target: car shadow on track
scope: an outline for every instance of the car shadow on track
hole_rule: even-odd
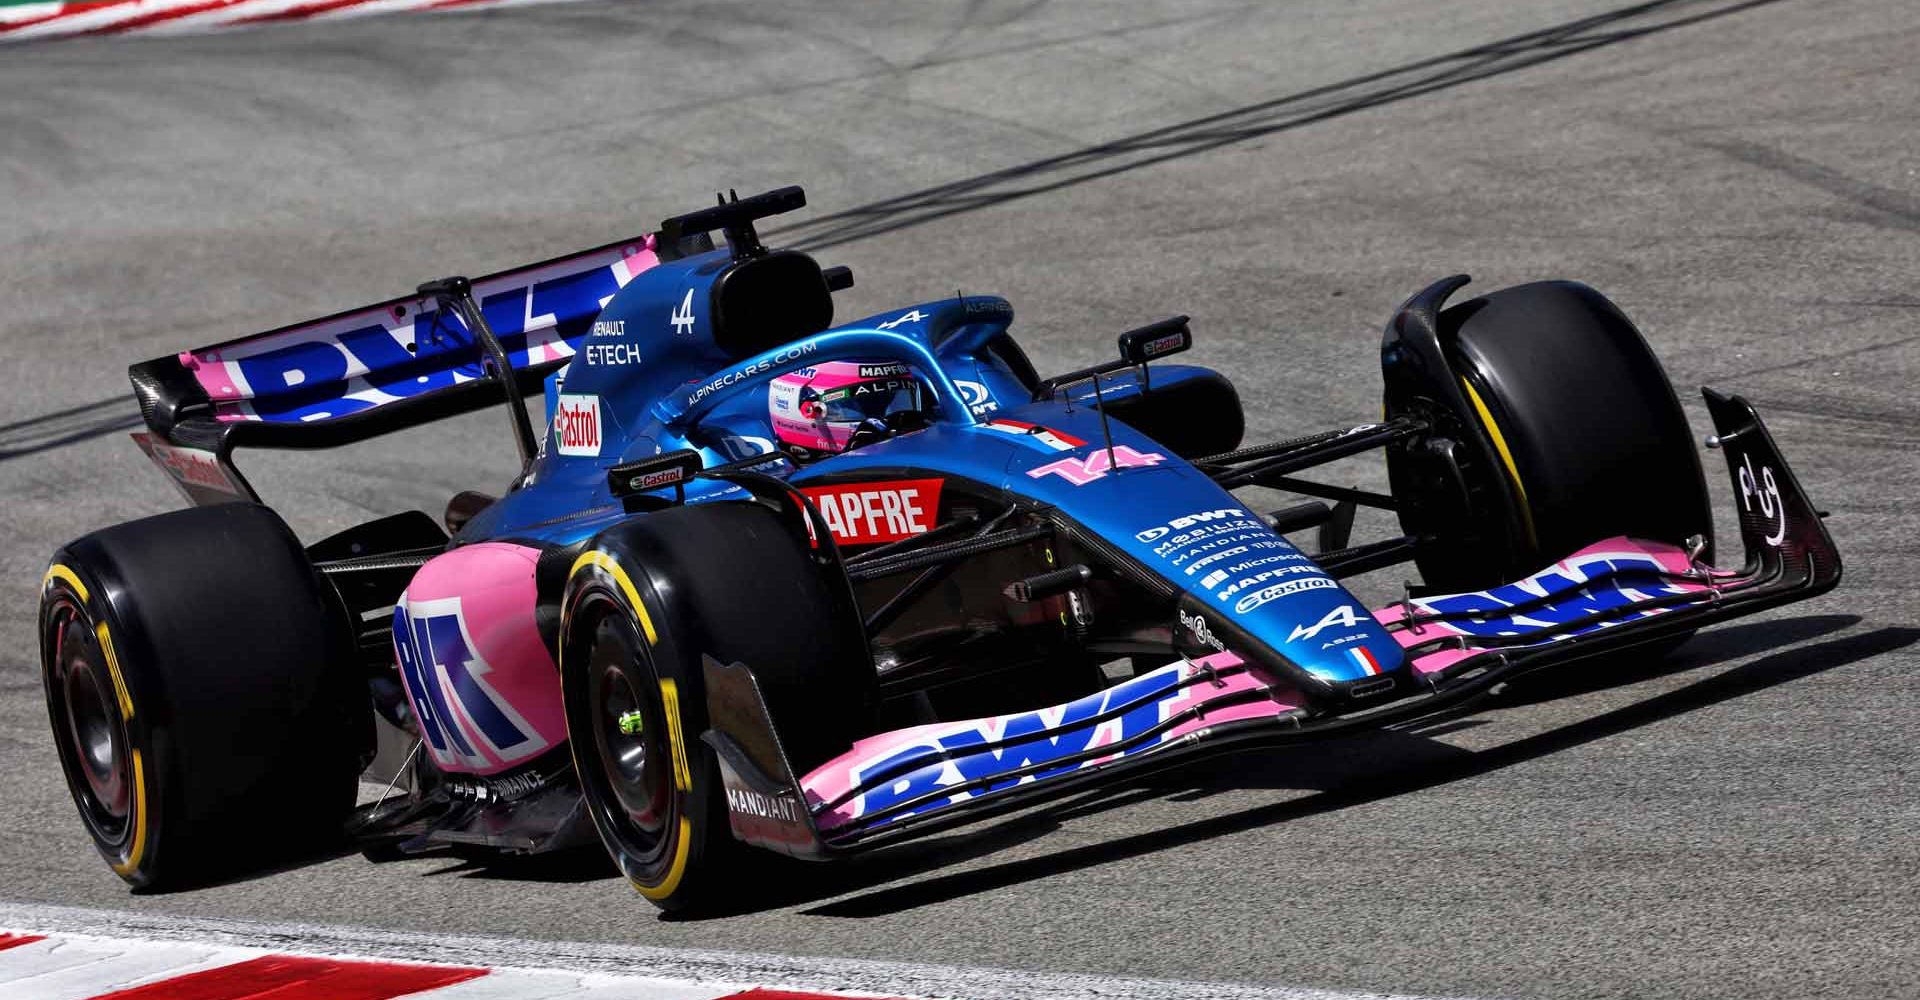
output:
[[[912,856],[883,853],[839,871],[797,880],[784,895],[798,894],[804,882],[816,884],[823,897],[860,893],[802,911],[810,915],[857,918],[883,916],[1258,828],[1374,802],[1479,776],[1920,643],[1920,627],[1886,627],[1775,652],[1675,690],[1575,723],[1478,752],[1451,746],[1411,730],[1386,731],[1347,739],[1345,753],[1325,753],[1325,746],[1272,751],[1275,761],[1200,764],[1164,775],[1152,784],[1037,811],[986,830],[917,844]],[[860,887],[910,877],[932,865],[949,865],[1043,836],[1067,819],[1136,802],[1168,798],[1169,776],[1183,789],[1174,799],[1260,786],[1262,774],[1278,776],[1269,787],[1318,789],[1295,799],[1048,854],[863,892]],[[1523,705],[1694,668],[1842,630],[1858,622],[1855,616],[1829,614],[1718,630],[1671,663],[1650,665],[1636,676],[1611,675],[1601,686],[1561,680],[1512,688],[1517,701],[1492,703]],[[761,906],[794,905],[765,897]]]

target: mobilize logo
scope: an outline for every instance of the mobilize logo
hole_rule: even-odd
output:
[[[800,488],[802,492],[813,502],[834,538],[840,543],[860,545],[894,542],[930,531],[936,524],[943,479],[921,479]]]
[[[1355,608],[1350,605],[1342,605],[1327,614],[1312,626],[1296,625],[1286,641],[1290,643],[1303,638],[1311,639],[1327,628],[1336,625],[1348,628],[1358,627],[1361,619]]]
[[[559,394],[553,424],[556,448],[559,454],[570,456],[599,456],[602,444],[601,402],[597,395],[585,394]]]
[[[1244,517],[1248,514],[1243,508],[1223,508],[1210,511],[1200,512],[1175,518],[1163,525],[1136,533],[1137,542],[1150,543],[1158,540],[1173,531],[1183,531],[1195,525],[1226,518]]]
[[[1236,603],[1234,610],[1236,614],[1245,614],[1277,599],[1314,589],[1331,589],[1337,586],[1331,578],[1322,576],[1293,580],[1276,584],[1246,596]]]
[[[1198,526],[1163,539],[1154,548],[1154,555],[1169,559],[1177,567],[1193,557],[1224,547],[1244,543],[1250,547],[1260,547],[1258,543],[1263,537],[1279,545],[1287,544],[1260,521],[1252,518],[1234,518],[1224,521]]]

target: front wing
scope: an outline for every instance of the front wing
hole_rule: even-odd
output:
[[[1076,701],[1038,711],[915,727],[876,735],[804,775],[793,773],[749,665],[705,662],[710,729],[703,737],[719,757],[733,832],[744,841],[794,856],[822,859],[973,821],[1086,788],[1226,751],[1282,745],[1414,720],[1446,710],[1522,673],[1690,632],[1706,625],[1824,593],[1839,582],[1842,564],[1832,539],[1753,408],[1743,399],[1703,390],[1733,482],[1746,563],[1738,570],[1717,569],[1673,545],[1622,538],[1604,539],[1529,577],[1483,592],[1408,599],[1374,612],[1409,654],[1402,671],[1414,693],[1361,710],[1319,711],[1285,681],[1229,652],[1170,664]]]

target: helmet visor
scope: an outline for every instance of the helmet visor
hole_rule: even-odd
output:
[[[812,406],[803,405],[803,413],[809,417],[835,423],[858,423],[866,419],[881,418],[894,413],[921,409],[921,386],[914,377],[903,375],[857,382],[822,392]]]

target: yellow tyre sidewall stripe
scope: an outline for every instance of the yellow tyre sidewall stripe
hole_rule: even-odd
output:
[[[90,594],[88,589],[75,572],[64,565],[56,563],[50,566],[43,578],[43,590],[57,579],[66,582],[75,592],[82,602],[90,602]]]
[[[690,819],[683,814],[679,819],[674,856],[667,872],[658,885],[651,886],[630,878],[630,882],[641,895],[651,900],[666,899],[676,891],[686,872],[692,836]]]
[[[668,724],[670,745],[677,789],[683,792],[691,791],[691,782],[682,729],[677,683],[670,679],[659,679],[664,713]]]
[[[586,570],[598,570],[610,577],[625,599],[639,623],[649,648],[658,644],[658,634],[632,580],[611,553],[590,549],[577,558],[569,572],[569,578]],[[680,713],[677,683],[673,679],[659,679],[663,711],[666,717],[676,787],[681,793],[691,792],[691,778]],[[649,885],[629,876],[629,881],[642,896],[652,900],[666,899],[674,893],[685,876],[692,841],[691,819],[683,812],[678,821],[673,858],[666,872],[657,885]],[[573,740],[576,770],[581,768],[579,741]]]
[[[134,716],[134,707],[129,690],[119,665],[108,627],[103,621],[95,624],[95,633],[107,664],[119,707],[124,721],[131,721]]]
[[[139,748],[132,748],[133,779],[135,790],[135,803],[134,814],[135,822],[133,839],[125,860],[112,864],[113,871],[124,877],[131,876],[143,862],[148,832],[148,816],[143,757]]]
[[[134,792],[133,835],[125,860],[110,863],[115,873],[127,878],[135,873],[143,861],[149,834],[149,816],[144,757],[139,747],[130,747]],[[129,742],[133,739],[131,723],[135,716],[135,707],[119,661],[109,628],[104,620],[95,620],[94,631],[107,666]],[[84,604],[91,605],[90,591],[74,570],[58,563],[49,567],[43,579],[43,590],[57,580],[66,584]]]
[[[650,617],[629,576],[610,553],[591,549],[578,557],[569,572],[569,577],[576,575],[585,567],[596,567],[606,572],[613,580],[627,600],[639,622],[649,645],[657,644],[658,636]]]
[[[1504,437],[1485,402],[1469,381],[1462,377],[1460,381],[1483,426],[1503,463],[1518,499],[1523,525],[1529,544],[1537,547],[1537,538],[1531,514],[1530,504],[1514,458]]]

